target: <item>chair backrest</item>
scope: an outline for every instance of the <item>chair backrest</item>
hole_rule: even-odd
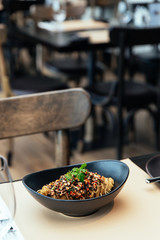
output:
[[[122,87],[120,88],[119,92],[123,92],[123,81],[124,75],[123,77],[125,65],[125,49],[129,47],[130,53],[131,56],[132,54],[132,48],[133,46],[151,44],[156,44],[160,43],[160,27],[151,27],[147,26],[143,28],[142,27],[128,26],[111,26],[110,29],[110,39],[111,45],[116,46],[118,46],[120,50],[119,53],[118,73],[119,82]]]
[[[98,7],[100,8],[100,19],[109,20],[111,14],[113,14],[113,16],[116,16],[117,11],[118,3],[120,0],[88,0],[89,2],[89,4],[92,10],[92,18],[96,17],[95,16],[95,8]],[[109,12],[109,17],[108,15]]]
[[[128,26],[114,26],[110,28],[110,37],[112,44],[116,45],[117,47],[120,43],[120,39],[124,41],[125,46],[143,45],[146,44],[156,44],[160,42],[160,27],[150,27],[148,26],[143,28]]]
[[[85,11],[87,3],[86,0],[82,0],[78,1],[66,1],[66,19],[78,19],[82,16]],[[53,20],[54,12],[52,8],[52,6],[42,5],[43,4],[39,5],[32,5],[29,10],[29,11],[31,15],[36,22],[44,20]]]
[[[75,89],[71,89],[59,91],[55,91],[28,95],[18,96],[8,98],[0,99],[0,110],[1,114],[0,123],[0,139],[10,138],[32,134],[40,133],[44,132],[55,131],[56,141],[55,152],[56,164],[57,166],[69,164],[69,141],[67,133],[67,130],[78,127],[84,124],[90,112],[91,105],[89,96],[83,89],[77,88]]]
[[[34,20],[36,22],[44,20],[51,20],[49,21],[53,20],[53,10],[51,6],[41,5],[32,5],[29,10],[31,16]]]
[[[24,11],[22,10],[28,10],[31,5],[36,4],[42,4],[46,1],[44,0],[26,0],[28,1],[20,0],[2,0],[2,3],[4,7],[4,10],[11,14],[12,13],[20,10]]]
[[[71,2],[71,0],[67,2],[67,7],[66,18],[68,19],[72,18],[70,19],[77,19],[81,18],[81,17],[84,13],[86,9],[87,3],[87,1],[85,0],[74,1],[72,0]]]
[[[107,6],[114,5],[119,1],[117,0],[95,0],[95,5],[100,6],[106,7]]]
[[[132,47],[135,46],[139,45],[156,44],[160,43],[160,28],[159,26],[155,27],[151,27],[147,26],[143,28],[142,27],[128,26],[113,26],[111,27],[110,28],[110,39],[111,45],[116,46],[118,46],[120,50],[119,55],[119,62],[118,67],[119,77],[122,81],[123,76],[124,66],[125,62],[124,64],[125,49],[128,48],[129,48],[130,52],[130,55],[132,55]]]

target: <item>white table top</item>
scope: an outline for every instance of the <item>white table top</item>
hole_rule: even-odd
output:
[[[21,232],[26,240],[39,239],[37,240],[52,239],[59,240],[63,239],[68,240],[77,239],[75,240],[88,239],[99,239],[100,235],[107,239],[114,240],[121,239],[126,240],[131,239],[147,239],[149,240],[159,236],[159,223],[160,209],[159,205],[160,201],[160,189],[158,184],[146,184],[145,179],[149,177],[145,172],[138,167],[132,162],[127,159],[123,161],[129,166],[130,170],[129,178],[128,179],[122,190],[112,203],[98,211],[98,212],[86,217],[70,217],[50,210],[41,205],[34,199],[33,199],[20,181],[14,183],[17,201],[17,209],[15,221]]]

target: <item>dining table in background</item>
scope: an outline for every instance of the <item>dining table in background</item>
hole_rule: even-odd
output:
[[[25,240],[26,239],[53,239],[59,240],[64,239],[69,240],[75,238],[79,240],[83,238],[90,240],[102,238],[105,239],[120,239],[129,240],[142,239],[149,240],[159,236],[159,220],[160,210],[159,206],[160,196],[160,186],[158,183],[146,184],[145,179],[149,177],[147,173],[139,167],[136,163],[143,161],[147,161],[149,157],[156,156],[157,153],[149,155],[136,157],[136,161],[134,162],[135,158],[121,160],[128,165],[130,173],[128,178],[123,188],[117,197],[111,203],[94,213],[90,215],[82,217],[72,217],[61,214],[46,208],[39,203],[28,193],[21,180],[14,182],[15,194],[16,192],[17,207],[15,221]]]
[[[49,22],[41,22],[37,25],[32,24],[19,27],[13,25],[11,30],[13,35],[20,41],[27,41],[36,44],[41,44],[45,46],[49,49],[54,52],[64,53],[81,52],[86,52],[88,55],[88,82],[91,86],[95,79],[95,75],[96,51],[105,49],[109,44],[110,42],[108,29],[109,25],[108,23],[94,20],[70,20],[63,22],[63,30],[58,31],[54,28],[54,24]]]

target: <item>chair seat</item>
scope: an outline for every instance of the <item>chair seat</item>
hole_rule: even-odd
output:
[[[70,57],[66,57],[68,58],[60,59],[56,59],[46,63],[46,67],[52,71],[56,71],[61,72],[68,75],[75,76],[85,76],[88,72],[88,60],[83,58],[75,58],[77,59]],[[102,73],[103,70],[104,72],[104,67],[102,63],[98,62],[97,62],[96,66],[96,70],[98,73]]]
[[[68,87],[68,85],[64,82],[59,79],[47,77],[42,75],[22,75],[24,76],[19,75],[19,76],[14,77],[11,82],[11,89],[15,92],[19,94],[23,94],[41,92],[55,90],[60,90],[67,89]]]
[[[124,100],[123,105],[128,108],[141,108],[145,107],[149,104],[152,103],[156,103],[157,99],[157,94],[156,89],[147,84],[145,84],[133,81],[125,81],[124,94]],[[101,96],[108,96],[111,90],[113,83],[114,82],[103,82],[99,83],[96,83],[92,88],[93,93],[94,93]],[[112,102],[112,103],[116,104],[117,102],[117,93],[118,83],[117,86],[113,95]]]
[[[159,51],[155,51],[153,50],[151,51],[146,51],[135,53],[134,52],[134,57],[135,57],[143,61],[147,61],[145,62],[152,61],[156,61],[160,60],[160,53]]]

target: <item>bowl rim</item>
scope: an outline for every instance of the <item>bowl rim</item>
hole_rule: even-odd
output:
[[[43,196],[44,198],[59,202],[78,202],[76,203],[81,202],[93,201],[98,199],[103,198],[107,196],[112,194],[122,187],[127,180],[129,175],[129,168],[127,164],[118,160],[102,159],[103,160],[98,160],[87,162],[86,163],[86,164],[100,162],[106,161],[109,162],[116,162],[126,167],[127,173],[125,178],[116,188],[112,190],[108,193],[104,195],[93,198],[88,199],[76,200],[58,199],[52,198],[41,194],[37,192],[31,188],[25,183],[25,179],[32,175],[36,173],[40,173],[46,171],[58,169],[67,168],[77,166],[82,166],[80,165],[84,163],[81,163],[73,164],[60,167],[47,169],[42,170],[28,174],[23,177],[22,182],[27,189],[31,191],[31,192],[35,194],[35,193],[40,196]]]

